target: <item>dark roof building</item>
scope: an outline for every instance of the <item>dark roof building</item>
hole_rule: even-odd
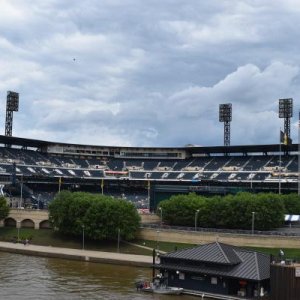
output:
[[[160,264],[156,266],[165,277],[169,286],[175,286],[190,290],[227,295],[232,295],[244,297],[253,298],[261,296],[269,290],[270,268],[270,256],[266,254],[261,253],[217,242],[213,243],[202,245],[189,249],[181,250],[162,255],[160,259]]]

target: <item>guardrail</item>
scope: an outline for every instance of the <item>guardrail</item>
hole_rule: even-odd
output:
[[[144,228],[151,228],[159,230],[160,229],[166,229],[183,231],[198,232],[222,233],[236,234],[251,235],[258,235],[279,236],[291,236],[289,237],[296,236],[296,237],[300,236],[300,231],[298,232],[288,232],[275,230],[271,231],[264,231],[254,230],[252,233],[252,230],[230,229],[208,228],[198,227],[195,231],[195,227],[177,226],[164,225],[154,224],[142,224],[141,227]]]

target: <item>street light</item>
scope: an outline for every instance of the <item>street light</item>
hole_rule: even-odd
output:
[[[20,198],[19,209],[20,209],[22,205],[23,201],[23,173],[21,176],[21,186],[20,197],[21,199]]]
[[[147,175],[146,178],[148,179],[147,188],[147,200],[148,204],[147,202],[149,213],[150,211],[150,183],[149,176],[150,178],[150,173],[145,174]]]
[[[40,201],[41,193],[40,195],[39,193],[38,197],[37,201],[38,199],[37,210],[39,210],[40,206]]]
[[[253,168],[251,165],[251,169],[250,180],[250,187],[252,192],[253,184],[253,176],[252,169],[253,171],[252,167]]]
[[[82,249],[83,251],[85,247],[84,242],[85,242],[84,237],[84,231],[85,227],[86,226],[82,225]]]
[[[18,221],[17,222],[17,242],[21,241],[20,240],[20,223],[22,222]]]
[[[161,207],[158,208],[160,212],[160,227],[162,227],[163,219],[162,215],[162,211],[163,211]]]
[[[195,232],[197,229],[197,225],[198,215],[200,211],[198,208],[195,213]]]
[[[252,236],[254,233],[254,228],[255,216],[255,212],[252,212],[252,228],[251,232],[252,230]]]
[[[120,228],[118,228],[118,237],[117,250],[118,254],[120,251]]]

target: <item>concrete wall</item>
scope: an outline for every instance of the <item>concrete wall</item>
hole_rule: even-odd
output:
[[[148,214],[143,214],[139,215],[141,216],[141,223],[145,223],[143,224],[150,223],[158,223],[160,222],[160,218],[155,214],[150,214],[150,213]]]
[[[0,228],[6,225],[20,227],[32,227],[36,229],[43,228],[50,228],[50,225],[48,221],[49,217],[49,214],[47,210],[42,210],[22,209],[10,209],[9,216],[4,221],[0,221]],[[159,223],[160,220],[158,216],[154,214],[141,214],[141,223]]]
[[[248,235],[217,233],[213,233],[186,231],[177,231],[165,229],[156,229],[144,228],[139,231],[138,238],[148,240],[172,242],[195,244],[203,244],[217,241],[230,244],[232,245],[241,246],[264,247],[269,248],[300,248],[300,237],[267,236],[255,235]]]
[[[22,209],[10,209],[10,212],[8,217],[6,220],[7,220],[11,223],[12,220],[14,220],[17,228],[24,227],[32,227],[36,229],[40,229],[40,223],[44,224],[43,225],[43,228],[49,228],[49,223],[44,222],[47,221],[49,217],[48,211],[44,210],[34,210],[28,209],[30,210]],[[5,220],[3,221],[0,224],[3,227],[5,223]],[[46,227],[46,224],[48,224],[48,227]]]

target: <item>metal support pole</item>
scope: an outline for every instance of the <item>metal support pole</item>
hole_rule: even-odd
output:
[[[230,123],[229,121],[225,121],[224,124],[224,146],[230,146]]]
[[[254,228],[255,216],[255,212],[252,212],[252,223],[251,232],[253,236],[254,234]]]
[[[157,208],[160,210],[160,227],[162,227],[163,221],[163,217],[162,208],[161,207]]]
[[[156,277],[155,276],[155,265],[156,251],[157,250],[153,249],[152,254],[152,259],[153,263],[152,266],[153,264],[152,271],[152,278]]]
[[[61,180],[62,180],[60,176],[59,178],[59,188],[58,192],[60,193],[61,189]]]
[[[252,165],[251,167],[251,174],[250,177],[251,175],[250,181],[250,185],[251,191],[252,193],[253,185],[253,178],[252,169]]]
[[[195,215],[195,231],[197,231],[197,227],[198,215],[200,210],[198,210],[200,209],[196,210]]]
[[[22,205],[23,201],[23,175],[21,175],[21,187],[20,196],[21,200],[20,198],[20,202],[19,209]]]
[[[278,189],[278,193],[281,194],[281,140],[280,138],[279,151],[279,180],[278,185],[279,183]],[[280,132],[281,134],[281,129]]]
[[[21,241],[20,240],[20,223],[22,222],[18,221],[17,222],[17,242]]]
[[[300,196],[300,110],[299,113],[298,128],[298,196]]]
[[[120,251],[120,228],[118,228],[118,236],[117,249],[118,254]]]
[[[86,226],[82,225],[82,250],[86,249],[85,248],[85,240],[84,231],[85,227]]]
[[[148,209],[150,213],[150,180],[148,180],[147,189],[147,195]]]

